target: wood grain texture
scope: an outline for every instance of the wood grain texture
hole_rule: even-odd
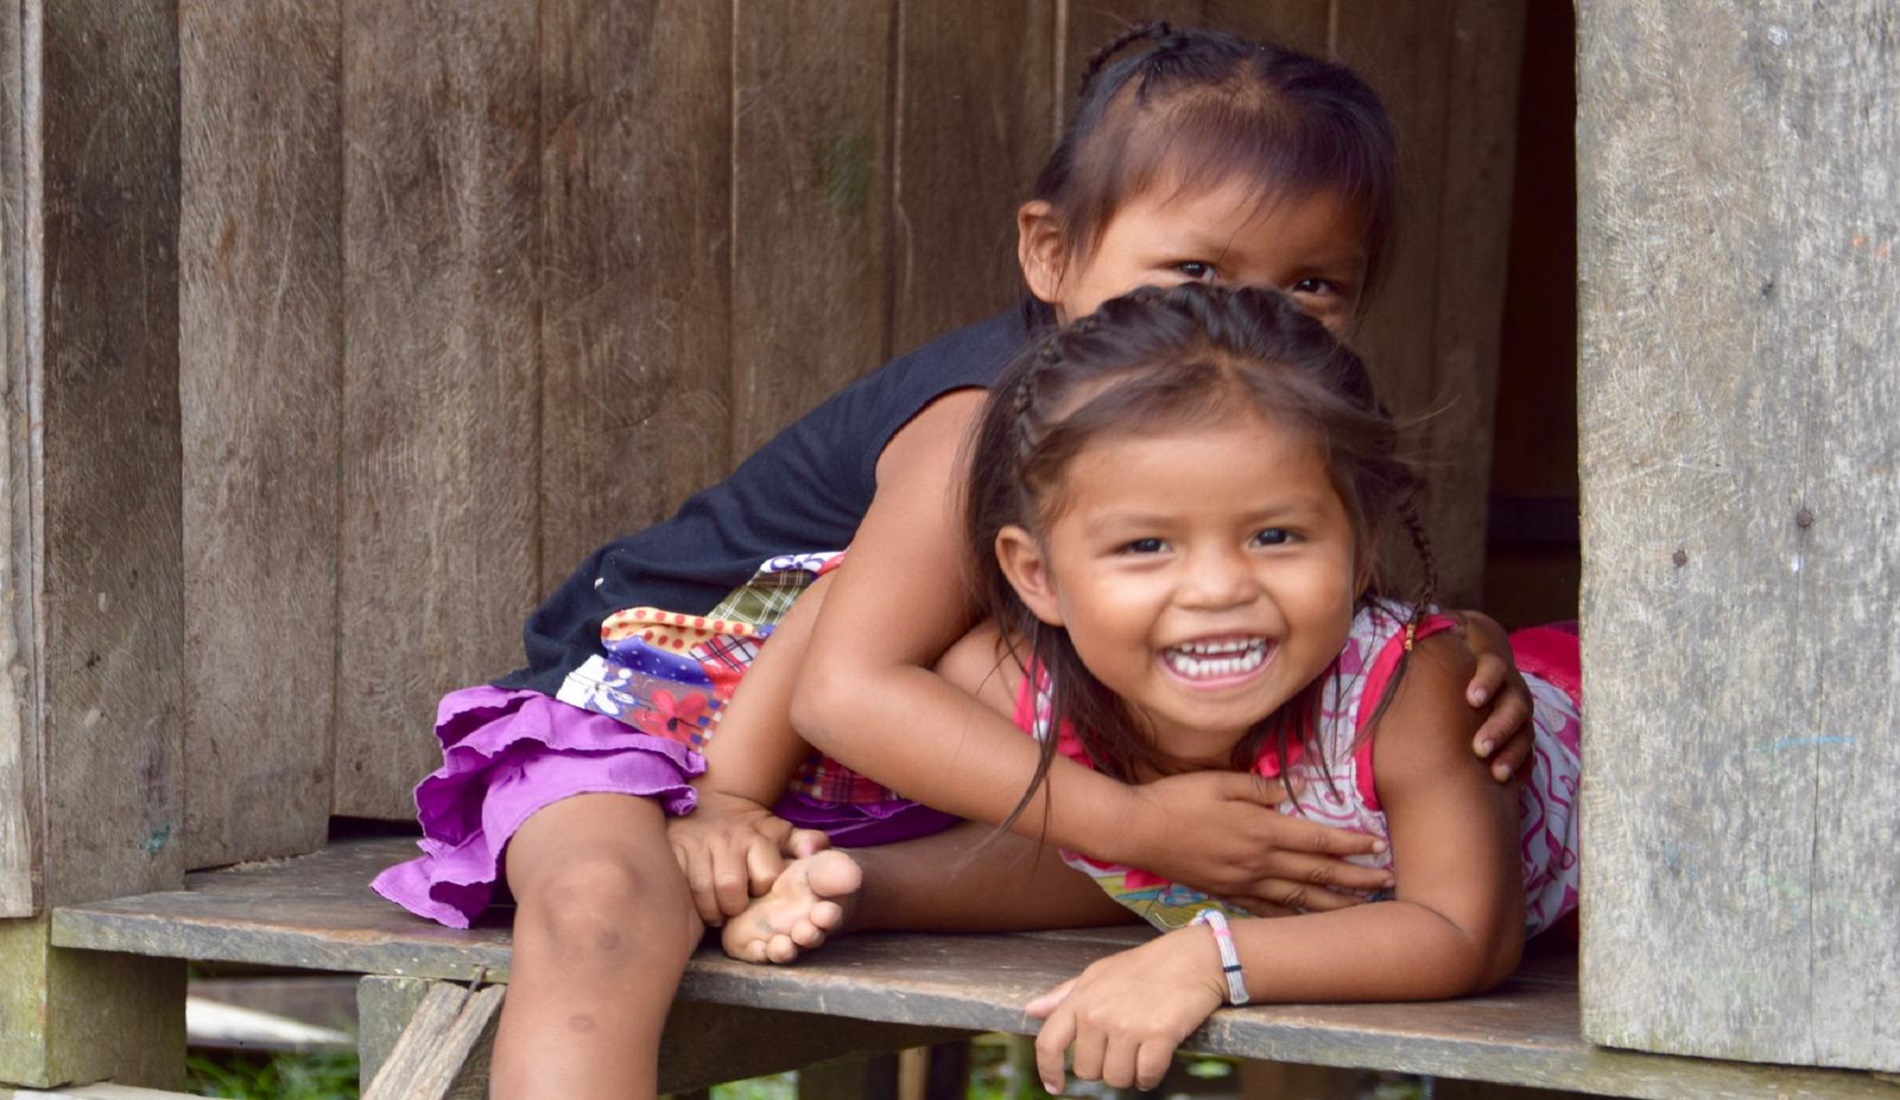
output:
[[[335,670],[337,505],[343,325],[340,5],[331,0],[269,0],[235,5],[213,0],[185,0],[180,10],[182,109],[180,256],[180,387],[184,462],[186,860],[191,867],[302,853],[322,847],[330,810]]]
[[[49,916],[0,922],[0,1084],[0,1096],[6,1084],[47,1087],[109,1078],[130,1085],[172,1087],[182,1084],[185,1038],[185,964],[182,960],[55,948],[49,944]]]
[[[1595,1048],[1579,1037],[1575,954],[1562,944],[1536,946],[1511,980],[1486,995],[1437,1004],[1255,1006],[1217,1013],[1186,1045],[1192,1051],[1320,1065],[1364,1067],[1637,1097],[1791,1098],[1878,1097],[1900,1100],[1900,1087],[1847,1071],[1768,1067]],[[378,869],[414,853],[405,840],[339,844],[317,855],[236,870],[192,874],[187,891],[68,907],[53,914],[53,941],[61,946],[462,980],[485,970],[490,981],[507,980],[508,932],[497,924],[458,932],[409,916],[363,889]],[[1020,1004],[1104,954],[1141,942],[1144,928],[995,936],[873,935],[849,937],[789,968],[735,963],[711,947],[694,956],[681,989],[684,1001],[976,1031],[1028,1032]]]
[[[736,138],[733,151],[732,460],[736,463],[784,426],[846,382],[882,363],[889,351],[890,78],[891,4],[886,0],[737,0],[733,70]]]
[[[26,138],[42,184],[33,243],[38,282],[28,294],[29,326],[36,326],[37,466],[35,470],[39,727],[43,860],[44,901],[48,905],[176,885],[183,871],[182,618],[177,282],[179,83],[176,5],[149,0],[140,3],[62,2],[37,10],[40,45],[39,118]]]
[[[821,1060],[884,1051],[941,1040],[958,1032],[845,1019],[820,1014],[758,1010],[735,1005],[682,1002],[672,1008],[661,1041],[659,1088],[662,1094],[677,1094],[723,1082],[747,1079],[803,1068]],[[457,988],[429,979],[370,976],[361,980],[359,998],[364,1079],[372,1079],[391,1055],[398,1038],[437,988]],[[465,1072],[458,1077],[450,1096],[486,1096],[488,1058],[492,1047],[492,1029],[470,1050]]]
[[[1893,900],[1900,892],[1896,684],[1900,682],[1900,473],[1893,426],[1900,421],[1900,237],[1891,214],[1900,204],[1900,12],[1885,3],[1729,5],[1695,2],[1579,5],[1579,146],[1584,659],[1591,678],[1590,766],[1584,793],[1585,1029],[1593,1040],[1619,1046],[1778,1062],[1900,1069],[1900,950]]]
[[[541,587],[550,590],[597,544],[664,518],[689,493],[724,476],[731,453],[728,422],[732,141],[732,98],[725,87],[731,66],[732,5],[698,0],[660,0],[639,4],[547,0],[542,6],[541,292],[542,296]]]
[[[526,0],[468,5],[435,0],[423,3],[350,5],[344,31],[344,227],[346,338],[343,410],[336,813],[408,817],[411,786],[441,760],[429,727],[442,692],[486,679],[519,662],[519,629],[539,590],[536,233],[539,101],[536,3]]]
[[[1275,41],[1320,57],[1328,56],[1332,51],[1332,0],[1205,0],[1204,21],[1206,25],[1252,38]]]
[[[26,300],[29,294],[27,216],[29,193],[25,139],[29,114],[39,109],[25,84],[24,21],[16,10],[0,19],[0,354],[5,366],[0,411],[5,416],[4,441],[0,445],[0,641],[0,918],[28,917],[37,913],[39,871],[38,686],[35,674],[37,573],[33,555],[33,484],[31,410],[33,348],[28,339]]]
[[[1334,49],[1338,58],[1351,66],[1378,92],[1398,132],[1402,165],[1398,222],[1354,343],[1365,357],[1387,404],[1402,420],[1416,419],[1463,395],[1441,393],[1436,373],[1437,271],[1442,247],[1456,246],[1441,239],[1440,209],[1444,192],[1452,23],[1456,0],[1425,0],[1403,5],[1344,3],[1336,7]],[[1400,578],[1417,575],[1409,541],[1396,539],[1384,557]],[[1460,564],[1439,556],[1441,591],[1457,594]],[[1429,531],[1437,531],[1438,484],[1427,470],[1432,494],[1421,514]],[[1508,208],[1499,211],[1500,225],[1508,225]]]
[[[1517,103],[1527,0],[1455,0],[1449,37],[1442,44],[1447,56],[1443,166],[1437,202],[1437,262],[1429,284],[1433,291],[1432,377],[1439,410],[1429,424],[1433,505],[1426,522],[1436,556],[1442,599],[1457,607],[1476,606],[1483,589],[1488,503],[1516,157]],[[1516,364],[1516,370],[1537,370],[1537,364]]]
[[[451,983],[431,983],[408,1022],[363,1089],[362,1100],[442,1100],[451,1095],[461,1095],[468,1084],[470,1056],[479,1042],[491,1040],[506,988],[494,985],[476,990]]]
[[[1055,72],[1055,0],[986,0],[948,5],[930,0],[900,0],[892,274],[894,284],[892,351],[901,352],[1015,304],[1023,290],[1016,258],[1015,210],[1029,195],[1050,148]]]

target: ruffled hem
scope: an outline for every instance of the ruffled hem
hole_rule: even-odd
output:
[[[610,718],[564,705],[538,692],[505,690],[483,685],[451,693],[439,705],[436,732],[444,752],[444,764],[415,788],[423,856],[385,870],[370,884],[376,892],[416,914],[452,927],[465,928],[494,900],[506,844],[529,816],[553,803],[582,793],[612,793],[657,799],[669,815],[690,813],[697,799],[689,781],[704,771],[704,759],[682,743],[638,732]]]

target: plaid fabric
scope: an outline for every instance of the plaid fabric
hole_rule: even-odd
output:
[[[614,718],[641,731],[679,741],[699,751],[712,736],[733,693],[775,625],[816,579],[843,562],[843,553],[787,555],[767,562],[747,584],[732,592],[706,616],[691,616],[654,608],[629,608],[609,615],[601,627],[606,657],[594,657],[569,674],[557,697],[570,704]],[[899,798],[893,791],[814,751],[801,765],[789,789],[819,800],[837,803],[888,802]]]
[[[810,585],[843,560],[842,551],[781,556],[767,560],[747,583],[732,591],[709,613],[709,617],[763,625],[776,624]]]

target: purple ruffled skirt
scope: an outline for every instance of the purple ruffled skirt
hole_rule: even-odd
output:
[[[451,692],[439,704],[436,729],[445,763],[415,788],[422,856],[384,870],[371,884],[379,894],[416,914],[455,928],[467,928],[494,900],[500,886],[503,853],[509,839],[534,812],[562,799],[585,793],[614,793],[657,799],[670,816],[691,812],[697,800],[689,781],[704,772],[704,758],[681,742],[643,733],[608,716],[571,706],[536,692],[506,690],[484,685]],[[902,799],[845,805],[791,792],[774,809],[797,826],[825,830],[840,846],[868,846],[928,835],[949,827],[957,818]]]

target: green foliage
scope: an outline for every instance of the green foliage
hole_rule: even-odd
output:
[[[796,1100],[795,1074],[788,1073],[774,1076],[715,1086],[711,1089],[712,1100]]]
[[[194,1053],[187,1061],[188,1086],[195,1095],[243,1100],[355,1100],[359,1093],[357,1057],[351,1052],[294,1055],[286,1054],[260,1059],[240,1055],[215,1057]]]

